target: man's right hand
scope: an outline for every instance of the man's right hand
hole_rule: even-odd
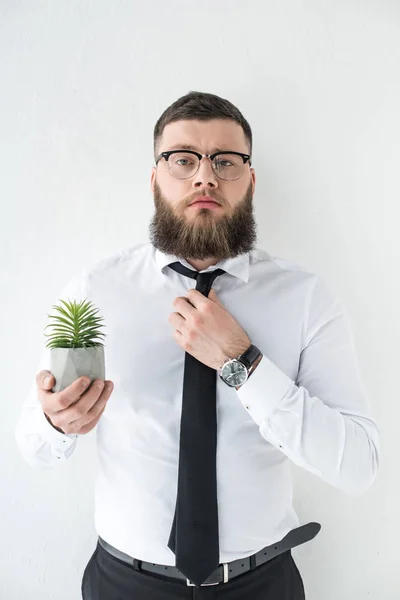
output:
[[[58,392],[52,392],[51,388],[55,385],[55,380],[50,371],[42,370],[37,374],[36,379],[39,399],[44,413],[51,425],[56,429],[65,434],[85,434],[89,432],[95,427],[101,416],[114,387],[112,381],[97,379],[91,384],[88,376],[78,378],[69,386]],[[49,381],[45,382],[45,377],[50,377]],[[101,388],[97,387],[97,383],[101,383]],[[83,386],[84,382],[88,385]]]

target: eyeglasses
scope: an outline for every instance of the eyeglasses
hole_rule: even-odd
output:
[[[217,152],[210,155],[187,150],[174,150],[162,152],[156,159],[156,166],[162,157],[167,161],[170,175],[179,179],[186,179],[194,176],[199,169],[202,158],[207,156],[212,162],[212,167],[217,177],[221,179],[230,181],[239,179],[242,175],[244,171],[244,164],[248,161],[251,166],[251,159],[250,155],[232,151],[222,152]]]

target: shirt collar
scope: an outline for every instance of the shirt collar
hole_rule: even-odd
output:
[[[235,257],[222,260],[215,265],[213,265],[201,272],[208,272],[220,268],[234,276],[239,278],[247,283],[249,276],[249,268],[250,254],[249,252],[242,254]],[[164,274],[168,265],[173,262],[179,261],[185,266],[194,270],[193,266],[189,264],[186,260],[179,258],[172,254],[167,254],[154,247],[154,258],[159,270]]]

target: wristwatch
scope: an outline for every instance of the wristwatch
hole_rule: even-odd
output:
[[[230,359],[223,364],[218,373],[220,378],[230,387],[237,387],[242,385],[248,378],[254,365],[262,354],[259,348],[252,344],[251,344],[247,350],[236,358]]]

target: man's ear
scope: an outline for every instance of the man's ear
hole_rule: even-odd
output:
[[[256,176],[255,171],[253,167],[250,168],[250,169],[252,180],[252,192],[254,195],[255,191],[256,181]]]
[[[152,167],[151,180],[150,179],[151,189],[154,194],[154,187],[156,172],[156,168],[154,167]]]

